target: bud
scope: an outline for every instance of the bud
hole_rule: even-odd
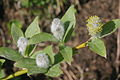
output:
[[[50,61],[48,57],[45,53],[40,53],[42,54],[38,54],[36,57],[36,63],[38,67],[44,68],[48,68],[50,65]]]
[[[51,31],[55,37],[59,40],[62,40],[64,33],[64,26],[62,22],[61,22],[59,18],[54,18],[56,19],[53,19],[51,27]]]
[[[85,22],[87,22],[86,26],[87,25],[88,32],[89,30],[89,35],[91,35],[93,37],[98,37],[101,31],[102,31],[102,27],[103,25],[99,17],[97,16],[92,16]]]
[[[26,48],[28,44],[28,42],[27,38],[21,37],[20,37],[17,42],[17,47],[19,48],[19,52],[23,55]]]

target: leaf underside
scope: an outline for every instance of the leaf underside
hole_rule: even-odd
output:
[[[90,49],[91,50],[99,55],[103,57],[106,57],[106,49],[103,41],[98,38],[96,38],[92,39],[89,43],[88,41],[88,45]]]

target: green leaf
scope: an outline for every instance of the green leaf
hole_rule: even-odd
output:
[[[43,51],[44,53],[45,51],[46,55],[47,53],[50,58],[52,64],[54,64],[54,55],[53,51],[52,46],[47,46]]]
[[[48,33],[46,33],[42,32],[34,36],[29,40],[29,44],[34,44],[47,41],[52,41],[57,42],[58,40],[52,35]]]
[[[75,27],[76,22],[75,13],[76,11],[73,5],[71,6],[70,7],[62,18],[61,20],[64,24],[65,29],[65,33],[63,39],[64,42],[67,42],[70,38]]]
[[[41,32],[39,26],[38,19],[40,18],[36,17],[33,22],[29,25],[25,33],[25,36],[28,38],[30,38],[35,35]]]
[[[32,45],[28,45],[26,48],[25,52],[25,56],[31,56],[33,53],[36,47],[36,45],[34,44]]]
[[[100,35],[100,37],[104,37],[111,34],[116,31],[117,28],[120,27],[120,19],[115,19],[111,21],[110,21],[103,25],[103,29]]]
[[[8,59],[13,61],[17,61],[23,58],[21,54],[14,50],[9,48],[4,47],[0,47],[0,56],[1,56]]]
[[[0,79],[6,76],[5,75],[3,68],[2,70],[1,70],[0,68]]]
[[[12,24],[11,33],[13,39],[17,44],[17,42],[20,37],[24,37],[22,30],[14,24]]]
[[[60,52],[62,55],[65,61],[66,61],[70,64],[73,59],[72,60],[72,56],[73,52],[71,47],[66,46],[62,46],[60,50]]]
[[[57,65],[52,66],[46,74],[48,76],[53,77],[57,77],[61,75],[63,73],[61,69],[60,68],[60,64],[55,64]]]
[[[98,38],[93,38],[89,43],[88,41],[88,45],[90,49],[91,50],[99,55],[103,57],[106,57],[106,48],[103,41]]]
[[[5,61],[4,59],[0,59],[0,69]]]
[[[61,53],[59,53],[54,56],[55,59],[54,64],[56,64],[60,63],[64,61],[64,59]]]
[[[35,59],[28,58],[24,58],[20,60],[15,63],[15,66],[18,67],[23,68],[27,68],[28,70],[28,74],[30,75],[39,73],[43,73],[47,72],[48,69],[41,68],[37,66],[36,61]]]

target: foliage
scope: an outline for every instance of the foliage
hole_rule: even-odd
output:
[[[88,45],[90,49],[91,50],[95,52],[101,56],[106,57],[106,49],[104,43],[101,39],[97,38],[93,39],[92,40],[88,42]]]

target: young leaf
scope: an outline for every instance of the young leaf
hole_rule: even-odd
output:
[[[36,17],[33,22],[29,25],[25,33],[25,36],[28,38],[30,38],[35,35],[41,32],[40,31],[38,20],[38,17]]]
[[[91,50],[99,55],[103,57],[106,57],[106,49],[103,41],[98,38],[96,38],[92,39],[89,43],[88,41],[88,45],[90,49]]]
[[[0,69],[5,61],[4,59],[0,59]]]
[[[76,23],[75,14],[76,11],[73,5],[71,6],[70,7],[62,18],[61,20],[64,24],[65,28],[65,33],[63,39],[64,42],[67,42],[70,38],[74,29]]]
[[[120,27],[120,19],[117,19],[110,21],[103,25],[103,29],[100,35],[100,37],[104,37],[111,34],[116,31],[117,28]]]
[[[60,50],[60,52],[62,55],[65,61],[68,61],[66,62],[71,63],[72,59],[72,53],[73,55],[72,48],[67,46],[63,46]]]
[[[16,68],[17,67],[24,68],[28,69],[28,74],[31,75],[32,74],[43,73],[47,72],[48,69],[41,68],[36,65],[36,63],[35,59],[28,58],[24,58],[20,60],[15,63]]]
[[[13,39],[17,44],[17,42],[19,38],[20,37],[24,37],[22,30],[14,24],[12,24],[11,33]]]
[[[53,77],[57,77],[61,75],[63,73],[61,69],[60,68],[60,64],[55,64],[57,65],[52,66],[46,74],[48,76]]]
[[[54,42],[58,41],[54,36],[48,33],[42,32],[34,36],[29,40],[29,44],[34,44],[47,41],[54,41]]]
[[[0,56],[1,56],[8,59],[13,61],[17,61],[23,58],[21,54],[14,50],[9,48],[4,47],[0,47]]]
[[[48,46],[42,51],[45,52],[47,55],[48,53],[49,58],[50,57],[52,65],[53,63],[54,65],[54,54],[52,48],[52,46]]]

